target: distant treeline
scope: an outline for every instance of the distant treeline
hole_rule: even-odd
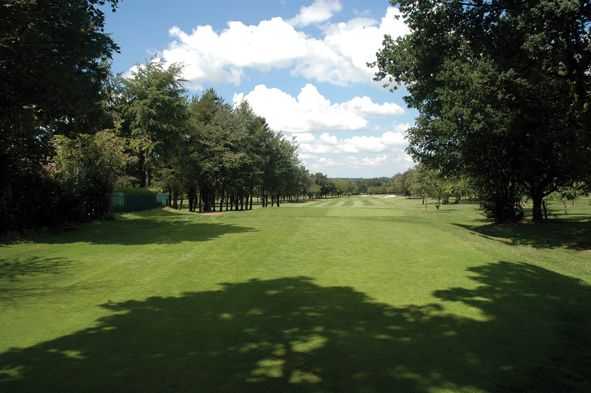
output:
[[[468,198],[477,198],[477,192],[468,179],[464,177],[450,178],[445,178],[435,171],[430,170],[420,165],[398,174],[392,177],[366,178],[335,178],[329,180],[334,184],[338,194],[394,194],[402,196],[421,198],[423,201],[427,198],[432,198],[436,199],[441,203],[448,203],[452,197],[455,202]]]
[[[428,198],[434,200],[437,204],[458,203],[463,200],[478,201],[486,212],[488,200],[482,195],[482,191],[477,181],[467,176],[445,176],[439,171],[430,169],[420,164],[413,168],[409,169],[390,178],[386,177],[372,178],[336,178],[328,179],[337,195],[376,194],[392,194],[421,199],[423,204]],[[565,209],[578,198],[589,195],[588,184],[582,182],[556,188],[553,192],[547,195],[545,199],[552,199],[561,202]],[[546,218],[549,213],[545,200],[542,203],[542,214]],[[530,201],[526,196],[522,196],[517,205],[521,206]]]

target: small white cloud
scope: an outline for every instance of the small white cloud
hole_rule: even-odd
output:
[[[412,125],[408,123],[401,123],[396,125],[395,126],[395,130],[398,132],[402,133],[406,133],[406,132]]]
[[[376,157],[364,157],[356,161],[358,166],[367,167],[375,167],[383,165],[388,160],[388,156],[384,154]]]
[[[396,103],[388,103],[380,104],[373,102],[371,98],[366,96],[361,97],[355,97],[348,102],[342,105],[347,109],[361,114],[382,116],[389,115],[395,115],[404,113],[404,109]]]
[[[129,70],[123,73],[122,76],[123,78],[128,79],[133,78],[140,69],[140,67],[143,65],[133,65],[133,66],[129,68]]]
[[[368,127],[368,116],[385,116],[403,113],[403,109],[395,103],[376,103],[368,97],[357,97],[342,103],[333,103],[319,92],[313,84],[306,84],[301,90],[299,94],[295,97],[277,88],[269,88],[264,85],[258,85],[249,93],[239,93],[234,95],[233,101],[235,105],[246,100],[257,114],[266,118],[271,128],[280,131],[295,133],[305,133],[330,130],[358,130]]]
[[[406,135],[402,132],[387,132],[383,134],[381,138],[384,144],[389,145],[401,145],[405,143],[406,143],[405,136]]]
[[[402,151],[406,144],[405,135],[399,132],[390,131],[384,133],[380,136],[356,136],[340,139],[335,136],[328,133],[321,134],[317,139],[313,139],[305,142],[300,145],[300,151],[309,154],[346,154],[369,153],[379,153],[397,151]]]
[[[324,133],[320,135],[319,140],[323,143],[329,145],[333,145],[333,146],[338,144],[338,140],[336,136],[332,136],[327,133]]]
[[[341,11],[342,7],[340,0],[315,0],[312,4],[300,8],[298,15],[288,21],[291,24],[295,26],[302,27],[327,21],[336,13]]]
[[[295,139],[297,143],[309,143],[314,141],[315,140],[315,136],[311,133],[297,133],[293,134],[293,136]]]

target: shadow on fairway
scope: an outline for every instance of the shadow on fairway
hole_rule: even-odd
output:
[[[526,223],[504,224],[489,224],[478,226],[474,226],[459,224],[455,225],[469,230],[489,239],[500,241],[507,244],[516,245],[527,245],[539,248],[556,248],[563,247],[578,250],[582,250],[591,249],[591,217],[583,217],[576,219],[556,219],[540,224]]]
[[[90,286],[80,283],[71,284],[64,286],[48,286],[45,282],[39,283],[34,280],[36,276],[59,275],[67,274],[69,268],[72,262],[69,259],[57,257],[36,257],[20,258],[17,257],[13,258],[0,258],[0,306],[8,305],[12,303],[16,304],[17,300],[25,298],[42,297],[49,294],[79,292],[89,290],[96,290],[96,284]],[[31,278],[34,282],[29,282]]]
[[[528,264],[498,262],[470,269],[476,288],[452,288],[434,292],[440,303],[395,307],[377,302],[350,287],[322,287],[305,277],[259,280],[223,285],[221,290],[190,293],[177,297],[155,297],[144,300],[101,305],[112,314],[101,319],[92,327],[27,348],[11,350],[0,355],[0,391],[7,392],[304,392],[431,392],[435,388],[446,388],[451,392],[589,392],[588,372],[591,368],[589,333],[591,328],[588,311],[591,298],[591,289],[581,281]],[[446,313],[445,302],[459,302],[478,310],[482,318],[474,319]]]
[[[51,258],[39,257],[28,257],[26,258],[0,258],[0,283],[8,281],[18,281],[26,277],[47,274],[55,274],[62,273],[70,263],[66,259],[55,257]]]
[[[139,218],[117,220],[111,221],[99,221],[83,225],[75,231],[36,237],[35,242],[55,244],[63,244],[81,242],[85,243],[100,244],[137,245],[146,244],[170,244],[184,242],[198,242],[211,240],[227,234],[236,234],[256,231],[251,228],[229,224],[213,222],[197,222],[187,218],[186,215],[173,215],[145,215]]]

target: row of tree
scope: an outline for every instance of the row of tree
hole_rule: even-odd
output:
[[[499,222],[521,217],[521,200],[526,196],[533,202],[533,220],[543,221],[543,199],[559,189],[590,181],[591,167],[591,2],[564,0],[549,1],[473,0],[400,0],[391,2],[399,7],[412,33],[395,40],[387,37],[378,55],[376,79],[394,87],[402,83],[408,90],[407,103],[419,111],[415,127],[409,129],[410,153],[416,161],[449,177],[468,176],[482,197],[486,211]]]
[[[255,199],[264,206],[280,205],[280,201],[332,193],[321,180],[324,175],[310,175],[298,160],[294,143],[270,129],[265,120],[255,115],[246,103],[232,108],[210,89],[197,97],[190,97],[183,87],[180,68],[150,61],[127,78],[110,76],[110,59],[118,47],[104,30],[106,3],[116,10],[117,0],[75,0],[65,3],[55,0],[39,2],[16,0],[3,8],[3,22],[0,26],[0,67],[3,77],[0,82],[0,204],[1,232],[37,226],[54,225],[69,221],[85,221],[110,214],[110,195],[116,187],[159,188],[171,194],[171,205],[178,207],[186,197],[190,210],[207,212],[224,209],[251,209]]]
[[[227,104],[212,90],[208,90],[198,97],[187,98],[180,79],[180,68],[173,66],[167,68],[157,62],[152,61],[139,68],[132,77],[119,80],[114,108],[120,134],[134,143],[134,159],[128,170],[128,178],[135,179],[138,186],[145,187],[156,186],[170,193],[172,207],[180,207],[179,201],[188,200],[189,211],[243,210],[252,208],[255,198],[265,207],[279,205],[281,200],[294,198],[298,199],[307,194],[310,175],[297,159],[296,144],[270,129],[265,119],[254,114],[246,102],[234,107]]]

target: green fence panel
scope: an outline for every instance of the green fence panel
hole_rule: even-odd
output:
[[[111,196],[112,203],[112,207],[114,211],[122,211],[125,207],[125,194],[121,192],[113,192]]]
[[[157,193],[156,196],[156,198],[159,204],[163,207],[168,205],[169,195],[168,193]]]
[[[168,194],[164,193],[144,192],[133,192],[129,193],[123,192],[116,192],[111,195],[112,201],[112,207],[114,212],[128,212],[152,209],[166,206],[168,201]]]

